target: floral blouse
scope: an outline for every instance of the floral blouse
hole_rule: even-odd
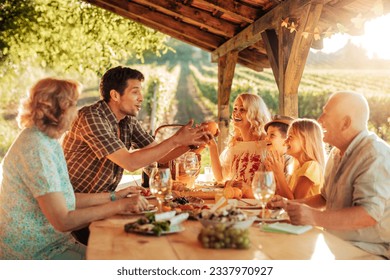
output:
[[[222,167],[222,173],[224,181],[229,180],[242,181],[248,184],[251,184],[255,172],[259,170],[263,165],[264,159],[266,155],[267,150],[265,141],[246,141],[244,142],[238,142],[234,144],[234,146],[225,148],[221,154],[220,159]]]
[[[3,160],[2,167],[3,176],[0,185],[0,259],[49,259],[58,254],[63,252],[75,242],[70,233],[63,233],[55,230],[43,214],[36,199],[38,197],[53,192],[62,192],[69,210],[75,210],[75,196],[69,178],[66,164],[62,149],[58,141],[49,137],[34,127],[25,129],[21,132],[10,148]]]

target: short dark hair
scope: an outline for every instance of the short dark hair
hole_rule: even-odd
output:
[[[124,91],[127,86],[127,81],[130,79],[144,81],[144,75],[140,71],[127,67],[118,66],[108,70],[102,77],[100,83],[100,94],[104,101],[109,102],[110,100],[110,91],[113,89],[117,91],[121,95],[123,95]]]
[[[287,131],[294,118],[287,116],[280,115],[276,114],[278,115],[274,115],[271,121],[267,123],[266,123],[264,127],[266,132],[268,131],[268,127],[271,126],[278,128],[283,137],[286,137]]]
[[[289,128],[289,125],[284,123],[274,122],[270,124],[267,127],[267,131],[270,126],[277,128],[278,128],[279,132],[281,133],[283,137],[286,137],[288,128]]]

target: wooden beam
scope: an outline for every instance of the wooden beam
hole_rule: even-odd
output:
[[[256,63],[264,68],[269,68],[270,66],[267,55],[263,54],[253,50],[246,49],[240,52],[239,53],[239,58]]]
[[[161,32],[165,34],[206,50],[210,51],[214,49],[222,43],[224,39],[215,35],[201,30],[188,24],[181,22],[172,23],[172,18],[163,14],[154,12],[147,8],[136,3],[129,2],[126,0],[85,0],[85,1],[110,11]]]
[[[264,43],[268,56],[269,61],[274,74],[275,80],[276,81],[280,80],[279,79],[279,65],[278,61],[279,55],[279,48],[277,35],[275,31],[276,30],[270,29],[272,30],[267,30],[262,33],[262,39]],[[279,86],[278,82],[277,85]]]
[[[218,64],[218,121],[220,132],[218,139],[218,144],[219,152],[222,152],[226,145],[225,141],[229,136],[229,132],[230,112],[229,105],[231,89],[232,84],[236,65],[238,56],[238,51],[232,51],[219,59]]]
[[[250,48],[240,51],[239,54],[239,58],[246,60],[250,62],[254,62],[259,65],[261,65],[262,68],[269,68],[270,66],[267,55],[259,52],[255,49],[248,49]],[[213,61],[212,59],[212,62],[216,62],[218,61]]]
[[[181,21],[186,22],[199,27],[201,29],[207,30],[212,33],[222,36],[230,38],[236,34],[237,30],[237,26],[223,19],[218,18],[214,17],[209,13],[195,7],[191,7],[183,4],[178,1],[172,0],[132,0],[132,2],[155,9],[174,18],[180,19]]]
[[[285,86],[285,73],[287,66],[290,53],[292,47],[292,43],[295,36],[295,34],[290,34],[290,32],[285,28],[278,27],[278,70],[277,74],[274,73],[275,79],[278,86],[279,92],[279,113],[282,115],[286,115],[294,117],[298,117],[298,108],[299,107],[295,106],[297,99],[295,95],[286,93]],[[279,78],[276,81],[276,76]]]
[[[279,45],[279,79],[278,79],[280,94],[280,99],[279,110],[281,114],[296,117],[298,116],[298,88],[304,69],[309,51],[313,41],[314,34],[314,30],[319,21],[323,7],[323,0],[317,0],[305,6],[301,11],[299,26],[296,32],[290,33],[290,31],[285,28],[280,28],[281,38]],[[304,31],[308,36],[303,36]]]
[[[261,35],[265,30],[272,29],[277,29],[277,27],[280,23],[282,19],[280,16],[287,17],[294,13],[294,14],[299,13],[302,8],[306,5],[312,2],[312,0],[289,0],[280,4],[263,16],[247,27],[233,38],[223,44],[217,49],[212,53],[212,60],[215,61],[220,57],[233,50],[237,50],[240,51],[254,44],[258,41],[262,39]]]
[[[261,16],[260,9],[252,8],[235,1],[217,0],[197,0],[196,2],[203,6],[210,7],[225,14],[244,22],[251,23],[260,16]]]
[[[255,62],[251,61],[245,60],[238,58],[237,61],[237,63],[248,68],[258,72],[260,72],[264,70],[264,67],[261,65]]]

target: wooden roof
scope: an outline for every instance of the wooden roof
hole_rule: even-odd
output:
[[[212,53],[212,61],[217,62],[218,58],[233,50],[239,50],[237,62],[245,66],[258,71],[271,67],[270,61],[267,51],[267,43],[261,34],[267,30],[276,30],[282,27],[282,21],[289,17],[289,23],[298,24],[297,31],[315,33],[314,29],[318,27],[318,34],[323,36],[331,27],[329,34],[336,32],[341,28],[351,34],[358,34],[362,32],[361,24],[364,20],[375,17],[381,12],[380,1],[354,0],[239,0],[232,1],[224,0],[93,0],[85,0],[85,1],[113,12],[187,43]],[[321,10],[319,20],[315,26],[306,26],[302,20],[303,14],[307,11],[306,7],[312,3],[321,5],[316,8]],[[321,40],[314,40],[310,47],[321,48]],[[315,13],[312,9],[309,13]],[[305,26],[306,30],[302,30]]]
[[[212,61],[218,63],[218,119],[220,131],[218,145],[221,152],[225,144],[224,140],[228,137],[230,120],[229,101],[234,72],[237,63],[257,71],[261,71],[265,68],[271,68],[279,91],[279,114],[298,117],[298,89],[310,48],[322,48],[322,38],[341,31],[354,35],[362,34],[365,21],[379,16],[390,11],[390,0],[226,0],[83,0],[142,24],[211,53]]]

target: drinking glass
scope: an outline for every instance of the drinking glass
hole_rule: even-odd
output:
[[[159,168],[155,167],[152,171],[150,175],[149,182],[149,187],[152,194],[156,196],[157,199],[159,212],[162,212],[162,205],[163,201],[168,200],[172,198],[172,182],[171,173],[169,168]]]
[[[192,152],[188,152],[185,154],[183,166],[186,173],[186,174],[190,176],[189,184],[188,188],[192,190],[194,189],[195,177],[199,174],[200,168],[200,164],[197,153]]]
[[[144,167],[143,166],[143,171],[150,177],[151,174],[154,169],[157,168],[157,163],[155,162],[153,162],[148,165]]]
[[[265,210],[267,202],[270,200],[275,193],[276,185],[274,175],[272,171],[259,171],[255,172],[254,177],[252,183],[252,189],[254,197],[257,199],[262,207],[262,219],[261,226],[262,228],[264,224],[265,214]]]
[[[149,180],[152,170],[157,167],[157,162],[153,162],[148,165],[144,167],[143,166],[142,173],[142,181],[141,185],[146,188],[149,188]]]

